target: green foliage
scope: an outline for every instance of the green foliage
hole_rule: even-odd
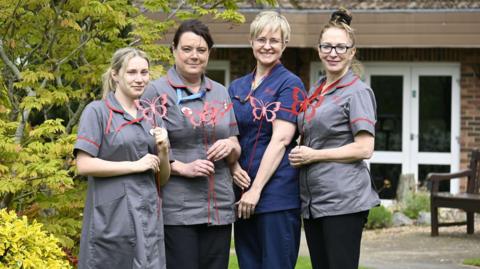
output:
[[[297,262],[295,266],[295,269],[311,269],[312,267],[310,259],[310,257],[304,256],[298,256]],[[237,257],[234,255],[230,255],[228,268],[231,269],[238,269],[239,267]],[[364,267],[360,266],[359,269],[370,269],[365,267]]]
[[[390,227],[392,223],[393,214],[388,209],[381,205],[380,206],[372,208],[369,213],[368,219],[366,224],[366,228],[369,229],[374,229]]]
[[[26,215],[19,219],[14,211],[7,212],[4,208],[0,212],[0,243],[0,268],[49,268],[53,269],[62,268],[72,268],[66,258],[65,254],[58,245],[58,240],[53,236],[48,234],[41,229],[42,225],[35,220],[29,225]]]
[[[412,219],[417,219],[420,212],[422,211],[429,212],[430,210],[430,198],[428,193],[426,192],[419,192],[415,193],[408,193],[405,199],[405,203],[402,209],[402,212],[408,217]]]
[[[464,263],[462,264],[469,265],[480,267],[480,258],[474,258],[470,259],[466,259],[462,262]]]
[[[0,208],[8,208],[43,223],[45,229],[59,238],[61,245],[74,255],[78,246],[86,182],[75,174],[72,152],[75,139],[75,129],[82,111],[86,104],[101,96],[101,75],[105,70],[114,51],[120,47],[135,46],[145,50],[156,65],[152,67],[152,78],[165,73],[164,67],[173,63],[171,54],[167,46],[158,45],[156,41],[163,38],[168,31],[177,26],[181,19],[205,16],[241,24],[245,19],[237,10],[237,1],[229,0],[180,1],[168,0],[148,0],[143,1],[120,0],[69,0],[51,1],[47,0],[23,1],[0,0]],[[273,0],[259,0],[260,4],[275,4]]]
[[[308,269],[312,268],[310,260],[310,258],[306,256],[299,256],[297,260],[297,262],[295,266],[295,269]],[[239,267],[237,257],[234,255],[230,255],[228,268],[231,269],[238,269]],[[361,268],[362,267],[358,268],[361,269]]]

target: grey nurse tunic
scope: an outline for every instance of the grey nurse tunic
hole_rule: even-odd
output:
[[[375,97],[372,90],[350,71],[340,81],[336,86],[310,105],[306,112],[298,115],[298,124],[303,136],[304,145],[316,149],[336,148],[354,142],[354,136],[362,131],[375,135],[376,107]],[[327,162],[318,162],[302,167],[300,173],[300,180],[302,207],[302,216],[307,219],[335,215],[349,214],[367,210],[379,204],[380,200],[372,184],[367,165],[363,160],[351,163]],[[322,78],[309,92],[313,93],[326,78]]]
[[[146,172],[110,177],[88,177],[88,189],[84,215],[80,248],[79,268],[117,269],[148,268],[165,269],[165,262],[162,213],[159,206],[160,202],[156,187],[154,174],[151,170]],[[92,102],[83,110],[74,151],[81,150],[94,157],[110,161],[136,161],[148,153],[157,154],[154,138],[149,133],[151,125],[146,118],[140,117],[135,119],[125,112],[111,92],[105,100]]]
[[[143,100],[151,100],[161,96],[167,96],[166,110],[168,111],[164,120],[168,133],[172,154],[171,160],[177,160],[187,163],[200,159],[206,159],[206,151],[215,141],[238,135],[238,129],[229,96],[224,86],[204,76],[202,82],[198,98],[187,99],[193,95],[183,83],[175,69],[171,68],[165,76],[151,83],[142,97]],[[213,180],[205,177],[187,178],[180,176],[172,175],[169,181],[162,189],[164,221],[166,225],[188,225],[201,224],[224,225],[233,223],[235,219],[234,208],[234,196],[232,182],[232,177],[225,159],[214,162],[215,170]]]

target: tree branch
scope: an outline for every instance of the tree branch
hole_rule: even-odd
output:
[[[0,57],[7,67],[11,70],[15,77],[16,81],[20,81],[21,79],[21,73],[17,67],[8,57],[5,52],[3,44],[3,39],[0,38]]]
[[[16,5],[11,16],[7,16],[7,18],[13,18],[15,15],[22,1],[23,0],[19,0]],[[12,25],[13,20],[4,28],[5,30],[5,32],[3,36],[7,36],[11,25]]]
[[[74,114],[70,119],[66,127],[66,133],[69,134],[71,133],[74,126],[75,126],[79,119],[83,110],[85,107],[87,103],[87,101],[86,100],[82,100],[79,105]]]
[[[172,19],[175,14],[185,5],[185,0],[180,0],[182,1],[179,1],[178,7],[173,11],[169,14],[166,20],[168,20]]]
[[[14,196],[12,193],[7,193],[0,201],[0,209],[7,208],[10,204]]]
[[[87,37],[83,42],[68,54],[68,55],[58,62],[55,64],[58,66],[62,65],[64,63],[79,50],[86,45],[87,42],[90,41],[91,37]]]

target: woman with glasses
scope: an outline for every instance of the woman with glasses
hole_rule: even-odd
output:
[[[232,224],[235,220],[234,196],[229,165],[237,160],[240,153],[240,147],[237,139],[238,131],[228,92],[224,86],[208,78],[205,73],[213,43],[208,27],[198,20],[187,20],[180,25],[173,38],[172,48],[175,64],[165,76],[153,82],[142,97],[144,102],[149,104],[156,103],[152,109],[158,109],[159,114],[163,115],[171,147],[171,178],[162,190],[163,202],[166,260],[168,269],[194,269],[198,268],[227,269],[229,260]]]
[[[285,17],[273,11],[259,13],[250,26],[250,42],[256,62],[254,71],[232,82],[229,91],[233,103],[240,134],[238,138],[242,149],[240,159],[231,169],[236,186],[238,219],[234,228],[235,246],[240,268],[252,269],[281,268],[294,268],[297,259],[300,237],[300,206],[298,176],[298,170],[289,165],[288,154],[296,145],[297,130],[296,125],[296,117],[292,110],[295,105],[294,96],[296,92],[300,99],[305,95],[302,81],[282,65],[280,59],[290,36],[290,27]]]
[[[370,158],[373,153],[376,115],[376,104],[373,92],[352,70],[355,53],[355,36],[350,24],[352,18],[348,11],[342,9],[333,13],[330,20],[320,31],[318,52],[326,74],[313,87],[308,98],[304,102],[305,108],[298,117],[298,125],[301,131],[303,144],[290,151],[289,160],[293,166],[301,168],[300,179],[302,206],[302,216],[313,269],[358,269],[362,231],[370,209],[381,202],[371,182],[369,171],[364,160]]]

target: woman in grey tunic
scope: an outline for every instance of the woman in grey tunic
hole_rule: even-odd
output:
[[[175,66],[171,68],[165,76],[151,83],[142,99],[148,101],[163,96],[167,99],[165,123],[171,143],[172,159],[171,165],[172,175],[169,181],[162,190],[164,200],[163,207],[165,226],[165,237],[167,269],[193,269],[198,268],[227,269],[230,250],[231,224],[235,221],[232,179],[227,166],[238,158],[240,147],[236,138],[238,131],[229,96],[224,86],[211,80],[204,74],[213,42],[207,26],[197,20],[189,20],[182,23],[176,31],[172,45],[172,50],[175,60]]]
[[[148,107],[142,107],[138,101],[149,79],[149,62],[144,52],[133,48],[118,49],[113,56],[111,66],[103,77],[104,98],[89,104],[82,113],[75,149],[78,173],[82,175],[88,175],[88,189],[80,245],[79,268],[116,268],[131,269],[135,268],[164,269],[165,264],[162,214],[157,187],[167,182],[170,172],[168,152],[168,141],[161,117],[152,114]]]
[[[375,114],[376,105],[373,91],[352,72],[351,68],[355,53],[355,38],[350,23],[351,17],[346,10],[340,10],[333,13],[330,22],[323,27],[320,34],[318,52],[326,73],[311,90],[309,95],[300,106],[303,111],[298,117],[298,124],[301,131],[303,145],[292,150],[289,156],[290,162],[294,167],[301,167],[300,182],[302,206],[302,215],[313,268],[332,269],[357,269],[359,257],[362,230],[370,209],[381,202],[371,182],[369,171],[364,159],[368,159],[373,154],[376,115]]]

